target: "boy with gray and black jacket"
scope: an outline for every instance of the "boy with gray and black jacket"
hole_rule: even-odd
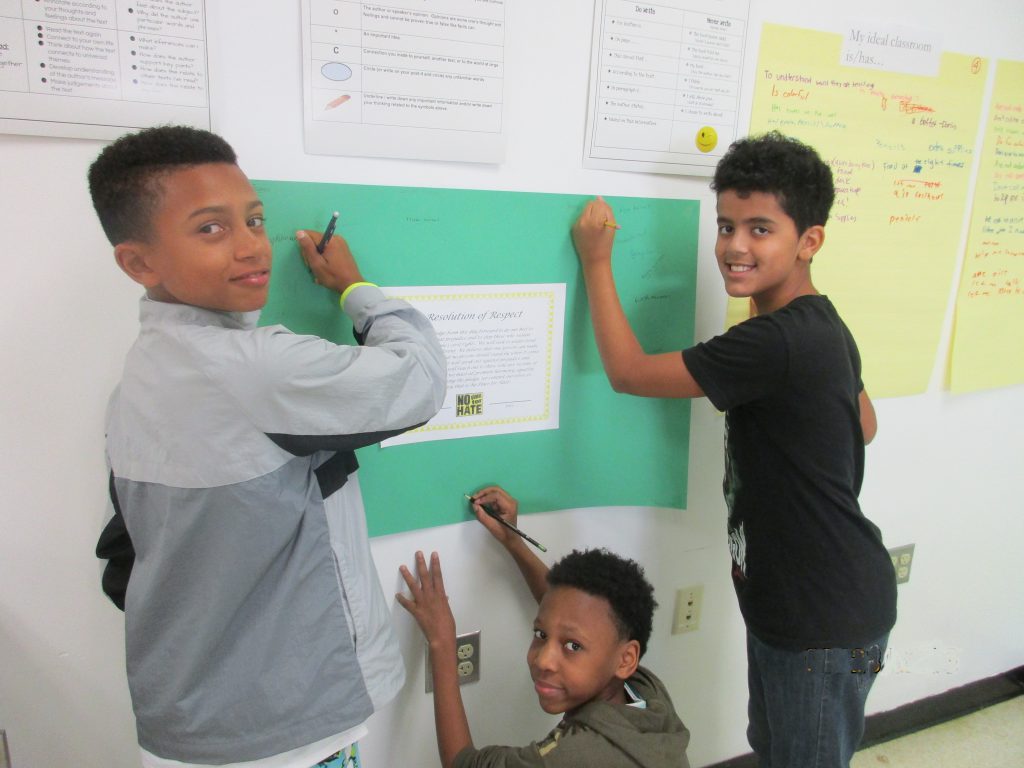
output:
[[[312,766],[352,746],[365,732],[364,720],[396,694],[404,682],[404,668],[370,551],[354,450],[423,424],[440,408],[445,390],[445,361],[431,325],[418,311],[364,281],[344,239],[335,235],[320,254],[311,231],[297,232],[298,246],[317,283],[340,293],[340,307],[351,317],[360,346],[346,346],[256,323],[270,286],[271,248],[264,227],[262,204],[226,142],[211,133],[183,127],[161,127],[122,137],[103,151],[88,173],[94,204],[121,270],[147,290],[141,302],[141,328],[108,408],[106,430],[113,517],[96,548],[99,556],[111,558],[103,586],[125,610],[128,677],[144,767],[211,765]]]

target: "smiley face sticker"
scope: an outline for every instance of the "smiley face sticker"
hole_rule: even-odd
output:
[[[717,146],[718,138],[716,130],[712,127],[708,126],[703,126],[697,133],[695,139],[696,147],[702,152],[706,153],[711,151]]]

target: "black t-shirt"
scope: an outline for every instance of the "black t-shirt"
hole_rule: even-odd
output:
[[[747,320],[723,334],[682,352],[687,368],[715,406],[726,413],[725,479],[723,485],[729,513],[729,543],[734,565],[733,577],[742,613],[750,630],[763,641],[783,648],[858,647],[890,631],[896,619],[896,578],[878,528],[863,515],[858,502],[864,467],[864,445],[857,398],[861,389],[861,362],[854,339],[826,296],[801,296],[775,312]]]

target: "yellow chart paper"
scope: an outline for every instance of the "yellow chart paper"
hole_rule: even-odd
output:
[[[970,230],[958,296],[949,374],[949,387],[954,393],[1024,383],[1024,215],[1024,62],[998,61],[975,194]]]
[[[987,66],[986,59],[944,52],[937,77],[902,74],[840,65],[842,35],[766,24],[763,29],[751,122],[751,134],[775,129],[813,145],[832,168],[837,193],[823,249],[815,258],[811,272],[817,289],[831,298],[856,337],[861,352],[865,386],[873,397],[888,397],[920,393],[926,389],[934,365],[958,253]]]

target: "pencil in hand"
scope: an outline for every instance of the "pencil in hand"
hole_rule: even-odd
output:
[[[504,519],[496,509],[490,505],[484,504],[479,505],[489,516],[533,545],[543,552],[547,552],[546,548],[534,539],[521,530],[516,526]],[[464,494],[465,498],[474,504],[477,503],[472,496],[468,494]]]

